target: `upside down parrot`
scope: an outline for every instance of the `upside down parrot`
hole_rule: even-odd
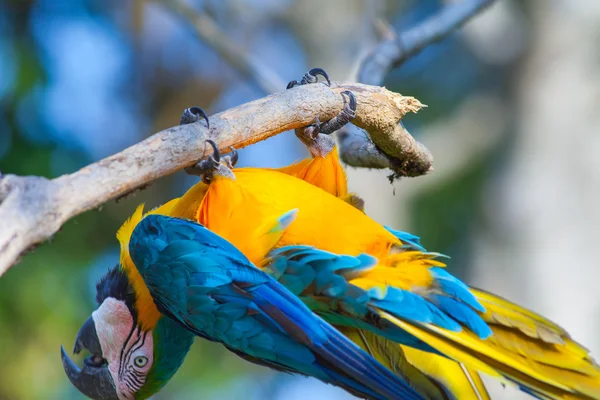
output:
[[[198,322],[197,315],[212,306],[214,300],[227,307],[239,300],[224,283],[243,275],[243,290],[266,285],[269,296],[282,289],[273,282],[273,278],[319,315],[384,363],[425,398],[457,398],[451,381],[445,381],[443,371],[433,371],[424,360],[444,360],[517,383],[522,389],[540,398],[600,398],[599,369],[585,351],[555,324],[496,296],[471,289],[446,272],[436,253],[427,253],[414,236],[381,227],[356,208],[320,189],[319,179],[308,183],[280,172],[247,168],[220,173],[228,169],[220,164],[208,184],[199,183],[184,195],[145,215],[140,208],[117,234],[122,246],[121,265],[98,285],[99,303],[118,295],[127,308],[100,319],[103,304],[95,313],[98,317],[83,325],[75,350],[85,347],[95,354],[90,363],[94,368],[107,361],[111,377],[94,372],[86,378],[71,366],[72,377],[89,391],[91,383],[114,381],[121,398],[144,398],[171,377],[187,352],[194,333],[212,340],[216,339],[206,329],[231,322],[212,314],[209,322]],[[369,393],[377,382],[361,391],[348,384],[347,378],[333,381],[366,398],[409,398],[411,392],[399,383],[395,394]],[[145,375],[136,374],[139,389],[123,393],[117,379],[127,383],[127,363],[138,365],[148,368]],[[189,284],[183,265],[204,269],[195,271],[204,286]],[[254,308],[273,300],[259,289],[251,303]],[[171,359],[169,373],[164,367],[160,382],[155,381],[156,369],[168,355]],[[179,344],[178,334],[188,340],[180,349],[165,349],[166,337]],[[190,286],[198,302],[182,308],[181,293],[190,294]],[[140,358],[132,349],[154,346],[164,347]],[[253,280],[249,278],[251,264],[265,272]],[[161,326],[171,325],[169,333],[162,337],[155,332]],[[370,378],[357,374],[353,386]],[[228,241],[223,240],[192,221],[198,222]],[[113,276],[120,276],[120,283],[109,284]],[[247,353],[245,357],[255,362],[261,362]],[[211,290],[224,286],[225,293]],[[151,215],[162,214],[187,220]],[[299,175],[293,168],[284,172]],[[343,189],[334,195],[345,197]],[[121,327],[121,320],[127,320],[126,328]],[[96,398],[112,398],[103,393]],[[321,176],[327,176],[327,170],[321,170]],[[302,168],[310,167],[310,159]]]
[[[396,370],[401,361],[417,368],[411,371],[414,376],[425,375],[420,378],[415,378],[415,382],[426,382],[430,378],[444,386],[444,390],[455,398],[480,400],[489,398],[486,388],[476,370],[447,358],[420,351],[408,346],[398,346],[379,336],[356,330],[341,329],[346,335],[391,369]],[[346,201],[363,211],[364,201],[354,194],[348,193],[344,168],[341,165],[335,143],[328,135],[353,119],[355,115],[356,103],[351,92],[345,92],[349,97],[351,102],[346,102],[345,97],[343,111],[333,120],[328,122],[328,128],[319,130],[319,122],[317,118],[315,125],[296,130],[296,134],[308,148],[313,157],[280,169],[279,171],[298,177]],[[502,349],[523,355],[534,354],[536,346],[557,345],[565,345],[564,338],[570,340],[568,333],[552,322],[534,313],[504,299],[481,290],[470,288],[474,295],[487,309],[485,319],[495,333],[494,339]],[[294,80],[288,85],[288,89],[297,84],[315,83],[317,74],[323,75],[329,84],[329,78],[323,70],[317,68],[308,72],[300,82]],[[420,244],[418,237],[402,232],[396,232],[403,241],[413,244],[419,250],[424,250]],[[543,364],[549,362],[546,355],[536,360]],[[568,347],[558,348],[565,351]],[[595,365],[594,361],[590,358],[590,362]],[[507,327],[514,328],[511,332]]]

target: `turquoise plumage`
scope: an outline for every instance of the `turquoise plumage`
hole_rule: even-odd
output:
[[[298,245],[278,248],[270,253],[262,269],[276,279],[328,321],[337,325],[366,329],[392,340],[428,351],[436,352],[432,348],[391,324],[387,324],[383,320],[379,325],[370,323],[374,317],[374,308],[386,311],[398,318],[424,323],[430,323],[449,330],[458,332],[462,330],[461,323],[482,338],[486,338],[491,334],[491,330],[475,311],[485,311],[463,283],[439,267],[432,267],[428,270],[435,278],[439,290],[434,293],[420,295],[390,286],[384,290],[377,288],[365,290],[351,284],[350,279],[375,266],[377,261],[374,257],[364,254],[358,256],[338,255],[308,246]],[[417,237],[411,235],[410,246],[419,246]],[[403,232],[394,231],[394,234],[407,238]]]
[[[199,336],[222,343],[231,350],[251,361],[285,371],[309,375],[340,386],[359,396],[375,399],[423,399],[410,386],[363,351],[330,325],[315,315],[301,300],[270,276],[253,266],[242,253],[224,239],[194,222],[155,215],[150,215],[143,219],[134,230],[129,245],[130,254],[160,311]],[[296,291],[301,290],[306,281],[317,281],[320,291],[334,298],[341,295],[340,282],[333,274],[315,270],[315,276],[303,276],[301,270],[289,287]],[[335,256],[333,260],[334,270],[361,268],[374,262],[368,257]],[[324,255],[304,249],[307,260],[314,264],[329,265],[330,261]]]

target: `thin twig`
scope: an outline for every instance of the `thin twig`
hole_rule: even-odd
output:
[[[350,161],[350,165],[364,167],[391,168],[395,176],[418,176],[430,172],[432,168],[433,158],[429,151],[417,141],[400,125],[393,135],[381,135],[376,132],[368,132],[370,140],[367,149],[367,144],[352,146],[347,143],[341,143],[340,150],[340,157],[346,162]],[[200,39],[210,45],[235,68],[258,83],[267,93],[279,90],[283,87],[281,80],[268,66],[253,58],[239,47],[223,32],[219,31],[216,22],[204,13],[192,9],[177,0],[170,0],[163,3],[172,10],[187,20],[195,29],[196,33]],[[386,133],[390,131],[386,126]],[[345,153],[352,150],[352,154]]]
[[[393,35],[391,28],[387,28],[385,37],[364,59],[358,71],[358,82],[374,85],[381,85],[386,75],[394,67],[399,66],[431,44],[442,40],[473,17],[492,4],[495,0],[464,0],[464,1],[446,6],[440,12],[400,35]],[[340,155],[346,164],[357,167],[388,168],[392,170],[391,180],[407,176],[419,176],[432,171],[433,157],[428,157],[429,165],[424,162],[416,165],[403,152],[393,148],[389,143],[382,144],[373,142],[367,133],[349,124],[338,135],[340,143]],[[414,140],[412,149],[423,154],[430,154],[422,144]],[[377,151],[373,151],[375,143]],[[345,153],[352,150],[352,154]]]
[[[393,66],[398,66],[430,44],[441,40],[491,4],[495,0],[467,0],[447,6],[438,13],[397,37],[390,26],[386,27],[384,38],[363,61],[358,73],[358,81],[379,86],[388,72]],[[432,171],[433,158],[425,146],[416,141],[401,124],[397,129],[397,135],[383,137],[373,132],[365,132],[353,126],[349,126],[340,132],[340,155],[343,161],[351,166],[373,168],[390,168],[394,174],[390,177],[419,176]],[[215,21],[204,13],[195,11],[177,0],[169,0],[165,4],[191,23],[200,39],[210,45],[227,61],[246,76],[254,80],[267,94],[279,90],[283,84],[281,79],[268,66],[253,58],[231,40],[225,33],[220,31]]]
[[[438,42],[446,37],[492,4],[496,0],[465,0],[444,7],[439,13],[425,20],[413,28],[402,33],[396,37],[387,38],[379,43],[363,61],[358,74],[358,81],[370,85],[381,85],[388,72],[393,68],[401,65],[431,44]]]
[[[324,121],[331,119],[341,111],[343,105],[342,90],[352,90],[358,101],[356,124],[385,136],[385,129],[393,129],[399,119],[407,112],[413,111],[420,104],[415,99],[402,96],[382,88],[352,83],[332,83],[332,89],[323,84],[305,85],[271,95],[225,111],[210,117],[210,131],[201,123],[173,127],[157,133],[143,141],[121,152],[83,168],[77,172],[50,180],[40,177],[23,177],[12,175],[5,175],[0,178],[0,276],[14,264],[22,253],[32,246],[48,239],[69,219],[85,211],[96,208],[109,201],[120,197],[159,178],[194,164],[203,152],[206,139],[211,138],[225,151],[231,146],[241,148],[288,130],[292,130],[314,123],[316,117]]]

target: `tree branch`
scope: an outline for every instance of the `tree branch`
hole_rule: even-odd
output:
[[[358,72],[358,82],[380,86],[388,72],[394,67],[398,67],[429,45],[441,40],[492,4],[495,0],[464,0],[464,1],[446,6],[438,13],[397,37],[390,28],[386,29],[384,38],[362,62]],[[340,140],[340,154],[343,161],[350,166],[376,168],[390,168],[393,172],[391,179],[407,176],[417,176],[425,174],[432,170],[433,158],[423,145],[408,135],[411,140],[406,142],[401,148],[407,152],[395,150],[375,142],[359,129],[349,125],[342,130],[338,136]],[[401,123],[399,129],[404,129]]]
[[[397,37],[387,38],[380,42],[362,62],[358,75],[358,81],[366,84],[380,86],[388,72],[394,67],[398,67],[431,44],[441,41],[454,31],[462,26],[472,18],[493,4],[495,0],[463,0],[463,1],[446,6],[437,14],[427,19],[408,31],[402,33]]]
[[[23,177],[8,175],[0,177],[0,277],[30,247],[49,238],[70,218],[122,196],[159,178],[194,164],[205,149],[205,140],[211,138],[226,152],[229,146],[241,148],[288,130],[292,130],[314,123],[316,115],[323,121],[331,119],[341,111],[343,105],[342,90],[352,90],[356,97],[358,105],[355,123],[378,137],[394,135],[398,120],[407,112],[418,110],[420,104],[416,99],[399,95],[383,88],[353,83],[333,83],[331,88],[323,84],[306,85],[283,91],[210,116],[210,130],[201,122],[166,129],[121,152],[85,167],[74,173],[51,180],[40,177]]]
[[[374,168],[391,168],[394,172],[394,176],[417,176],[422,175],[432,170],[433,157],[425,146],[415,140],[403,126],[399,125],[393,131],[393,136],[379,135],[374,131],[368,142],[360,138],[365,136],[355,135],[353,145],[348,142],[342,142],[340,148],[340,156],[344,162],[354,166]],[[195,11],[179,0],[170,0],[163,3],[194,27],[196,33],[200,39],[213,47],[223,58],[244,75],[252,79],[267,93],[279,90],[283,87],[282,81],[268,66],[253,58],[237,45],[223,32],[219,29],[215,21],[204,13]],[[417,109],[421,107],[420,102]]]
[[[308,85],[277,93],[212,116],[210,131],[199,123],[175,127],[162,131],[123,151],[73,173],[51,180],[39,177],[0,176],[0,276],[10,268],[27,249],[49,238],[70,218],[126,194],[159,178],[197,162],[199,150],[204,148],[206,138],[214,139],[223,150],[232,145],[241,148],[284,131],[298,128],[313,123],[317,115],[321,121],[329,120],[342,109],[342,97],[338,94],[344,90],[352,90],[357,98],[357,116],[353,124],[369,132],[370,138],[347,134],[341,135],[340,156],[350,165],[377,168],[390,167],[396,176],[418,176],[431,170],[432,158],[430,153],[407,132],[399,122],[406,112],[416,112],[422,105],[415,99],[395,94],[383,88],[354,83],[340,84],[334,83],[331,88],[321,85]],[[363,63],[359,75],[361,81],[381,83],[387,71],[415,54],[429,44],[441,39],[494,1],[492,0],[466,0],[461,3],[446,7],[442,12],[395,39],[385,39]],[[220,32],[216,23],[206,16],[200,15],[190,20],[199,36],[217,50],[223,57],[244,74],[251,77],[268,93],[283,88],[283,82],[270,69],[251,57]],[[179,3],[169,2],[175,11],[189,18],[193,11]]]
[[[465,0],[459,3],[447,6],[438,13],[397,37],[391,28],[386,29],[385,37],[362,62],[358,74],[358,82],[379,86],[391,68],[398,66],[431,44],[441,40],[494,2],[494,0]],[[413,138],[403,125],[399,124],[393,136],[367,136],[364,132],[351,125],[338,132],[340,156],[346,164],[357,167],[376,168],[388,168],[392,170],[391,179],[407,176],[420,176],[432,171],[433,157],[426,147]],[[165,4],[192,25],[200,39],[210,45],[226,60],[243,74],[252,79],[268,94],[282,88],[282,80],[268,66],[253,58],[231,40],[227,36],[207,14],[197,12],[178,0],[169,0]]]

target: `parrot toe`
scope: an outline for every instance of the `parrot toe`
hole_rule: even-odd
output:
[[[320,133],[327,134],[331,134],[336,131],[340,129],[348,123],[352,121],[356,116],[356,112],[357,104],[356,99],[354,95],[351,91],[345,91],[341,93],[343,100],[344,104],[341,112],[336,116],[330,120],[322,124],[320,128]]]
[[[202,118],[206,123],[208,128],[210,128],[209,119],[205,112],[202,108],[196,106],[192,106],[194,107],[187,108],[183,113],[180,120],[180,125],[184,125],[196,122]]]
[[[236,178],[231,170],[238,160],[238,155],[236,150],[232,147],[229,148],[232,150],[232,155],[222,158],[217,144],[209,139],[205,141],[213,148],[213,154],[206,159],[195,164],[194,166],[185,168],[186,173],[192,175],[201,176],[204,183],[209,184],[214,176],[221,176],[232,179]]]
[[[340,129],[356,117],[356,112],[357,104],[355,95],[350,91],[345,91],[341,93],[343,101],[343,107],[339,114],[327,122],[321,123],[318,117],[315,117],[315,123],[295,130],[296,135],[307,147],[314,157],[326,157],[332,151],[335,144],[335,140],[328,136]]]
[[[324,77],[327,82],[327,86],[331,86],[331,82],[327,73],[323,69],[319,68],[313,68],[306,73],[301,79],[300,81],[294,80],[289,82],[286,89],[290,89],[298,85],[313,84],[318,82],[318,76]]]
[[[239,155],[236,149],[232,146],[229,147],[231,154],[223,157],[223,161],[227,166],[228,168],[233,169],[236,165],[239,159]]]

